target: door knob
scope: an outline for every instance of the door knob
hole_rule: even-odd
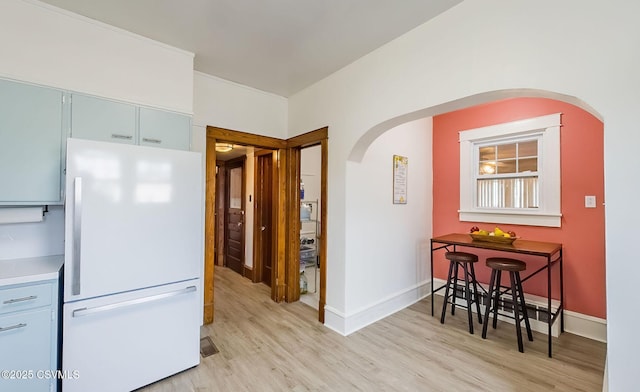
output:
[[[266,229],[266,227],[265,226],[261,226],[261,231],[265,231]]]
[[[238,227],[242,226],[242,222],[238,222],[237,225]]]

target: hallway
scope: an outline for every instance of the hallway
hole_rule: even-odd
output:
[[[459,312],[441,325],[438,318],[429,316],[429,298],[425,299],[412,306],[346,337],[339,336],[316,321],[316,310],[301,303],[274,303],[269,297],[269,288],[262,284],[254,284],[228,269],[216,267],[215,280],[215,322],[202,328],[202,336],[209,335],[220,352],[202,359],[199,366],[141,389],[146,392],[191,391],[432,391],[538,391],[542,390],[581,391],[601,391],[606,345],[567,333],[554,340],[554,359],[547,358],[546,337],[534,331],[534,342],[525,342],[525,354],[518,353],[513,326],[500,323],[497,330],[491,330],[486,341],[479,334],[468,335],[465,312]],[[441,309],[441,296],[436,298],[436,309]]]

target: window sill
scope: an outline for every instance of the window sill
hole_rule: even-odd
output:
[[[465,211],[459,210],[459,220],[470,222],[481,222],[505,224],[512,224],[549,227],[561,227],[561,214],[523,212],[515,211],[503,211],[485,210]]]

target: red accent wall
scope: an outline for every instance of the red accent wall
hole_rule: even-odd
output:
[[[604,160],[603,145],[603,123],[582,109],[566,103],[549,99],[533,98],[518,98],[489,103],[433,117],[433,232],[435,236],[451,233],[467,233],[470,227],[475,225],[491,231],[496,225],[505,231],[512,230],[520,237],[532,240],[559,242],[563,243],[564,265],[564,278],[566,310],[606,319],[605,276]],[[556,228],[487,223],[461,222],[458,217],[460,180],[458,131],[545,115],[562,112],[561,143],[561,191],[562,227]],[[546,274],[542,274],[524,283],[525,292],[546,297]],[[434,258],[434,278],[446,279],[448,264],[442,254],[436,254]],[[485,265],[484,260],[488,253],[477,252],[481,259],[476,270],[479,281],[488,283],[490,271]],[[597,208],[584,208],[584,195],[596,195]],[[541,263],[541,258],[522,258],[528,261],[527,273]],[[554,297],[559,298],[558,285],[554,285]]]

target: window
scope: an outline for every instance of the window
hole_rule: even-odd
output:
[[[465,131],[460,131],[460,205],[459,216],[461,221],[499,223],[559,227],[561,222],[560,197],[560,113]]]

